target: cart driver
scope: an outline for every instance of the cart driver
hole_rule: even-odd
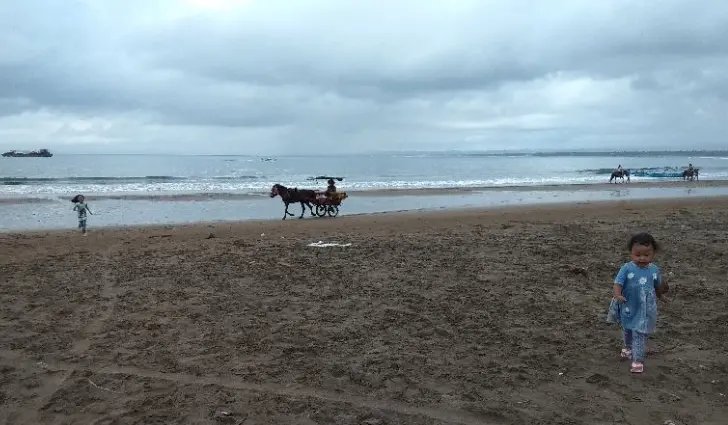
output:
[[[325,192],[326,196],[330,198],[332,194],[336,193],[337,189],[336,188],[335,183],[333,179],[329,179],[328,182],[327,180],[328,186]]]

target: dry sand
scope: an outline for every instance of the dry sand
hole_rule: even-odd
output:
[[[316,220],[93,231],[87,238],[66,231],[0,235],[0,424],[664,424],[725,424],[728,420],[728,300],[726,296],[728,236],[726,198],[687,201],[635,202],[439,213],[401,214]],[[672,273],[670,301],[661,304],[658,331],[650,341],[645,375],[633,376],[619,359],[619,331],[604,320],[611,293],[611,279],[627,257],[624,245],[630,233],[642,230],[650,230],[665,246],[660,261],[665,274]],[[315,248],[306,245],[316,241],[350,243],[349,247]]]

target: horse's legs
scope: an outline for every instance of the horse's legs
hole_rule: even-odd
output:
[[[301,206],[302,210],[301,215],[299,218],[302,219],[304,215],[306,205],[309,209],[310,213],[311,216],[315,216],[311,203],[308,201],[300,201]]]
[[[288,211],[289,203],[284,201],[285,207],[283,219],[284,221],[288,215],[292,216],[295,215],[291,213]]]

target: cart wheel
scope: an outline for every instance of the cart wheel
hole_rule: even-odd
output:
[[[327,211],[327,207],[324,205],[317,205],[316,208],[316,214],[318,217],[322,217],[326,215]]]
[[[326,211],[330,218],[331,217],[335,217],[338,215],[339,211],[339,210],[338,206],[329,206]]]

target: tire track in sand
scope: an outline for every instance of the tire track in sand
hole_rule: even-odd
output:
[[[21,414],[20,423],[40,423],[40,412],[52,399],[66,381],[75,372],[85,372],[110,375],[126,375],[139,378],[158,379],[180,384],[205,385],[214,385],[226,388],[263,393],[268,393],[286,397],[312,398],[330,402],[346,404],[376,411],[386,411],[406,416],[418,416],[453,424],[470,425],[499,425],[503,422],[493,417],[485,417],[461,410],[431,407],[415,406],[395,401],[373,399],[369,397],[344,394],[313,388],[289,386],[281,384],[259,383],[224,377],[197,376],[183,373],[170,373],[146,370],[134,367],[117,366],[87,367],[71,363],[37,362],[24,358],[16,352],[4,350],[0,354],[0,364],[26,369],[41,368],[47,372],[56,373],[39,388],[34,409]],[[112,245],[104,251],[103,256],[100,296],[103,300],[104,310],[84,328],[84,338],[75,342],[71,350],[71,354],[81,357],[88,351],[93,341],[93,337],[101,331],[105,322],[109,319],[118,300],[119,293],[112,278],[111,267],[111,255],[116,245]]]
[[[418,416],[436,420],[447,423],[465,425],[500,425],[505,423],[494,417],[484,417],[465,411],[453,409],[410,405],[402,402],[374,399],[369,397],[352,395],[311,388],[268,383],[255,383],[243,380],[214,376],[198,376],[181,373],[170,373],[146,370],[134,367],[117,366],[87,367],[62,363],[49,363],[42,366],[46,371],[55,372],[60,372],[64,378],[63,380],[54,380],[55,391],[49,395],[41,406],[42,407],[62,385],[65,380],[75,372],[84,372],[102,375],[121,375],[141,378],[162,380],[185,385],[198,385],[202,386],[211,385],[230,389],[273,394],[286,397],[303,398],[312,398],[325,401],[350,405],[375,411],[386,411],[406,416]],[[7,355],[2,355],[0,363],[15,367],[24,367],[28,368],[38,366],[29,360],[12,359]],[[26,423],[40,423],[37,419],[33,422]]]
[[[83,356],[91,346],[93,337],[102,329],[104,323],[110,317],[118,298],[111,274],[111,256],[113,249],[118,245],[111,245],[102,252],[102,262],[101,287],[99,295],[104,310],[83,329],[84,338],[75,342],[70,351],[74,356]],[[44,407],[50,402],[66,381],[77,369],[75,365],[69,365],[64,368],[54,368],[41,361],[40,367],[48,372],[62,372],[58,375],[46,376],[46,381],[39,387],[33,409],[23,409],[19,417],[19,423],[28,424],[40,423],[40,414]],[[23,363],[16,358],[13,363]]]
[[[109,366],[87,371],[98,374],[127,375],[144,378],[165,380],[182,384],[209,385],[215,385],[227,388],[256,392],[269,393],[289,397],[307,397],[332,402],[341,403],[374,410],[382,410],[408,416],[421,416],[452,424],[473,425],[497,425],[490,417],[488,422],[483,418],[468,412],[458,410],[415,406],[400,402],[374,399],[366,397],[337,393],[324,390],[304,387],[296,387],[279,384],[263,383],[256,383],[231,378],[198,376],[180,373],[170,373],[150,371],[132,367]]]
[[[111,256],[113,249],[116,245],[112,245],[104,251],[103,272],[101,278],[102,285],[99,295],[102,299],[106,299],[104,311],[87,325],[84,329],[84,333],[86,337],[74,343],[70,353],[79,356],[85,354],[91,346],[93,337],[101,331],[105,322],[110,318],[118,299],[119,292],[114,286],[114,282],[111,271]]]

